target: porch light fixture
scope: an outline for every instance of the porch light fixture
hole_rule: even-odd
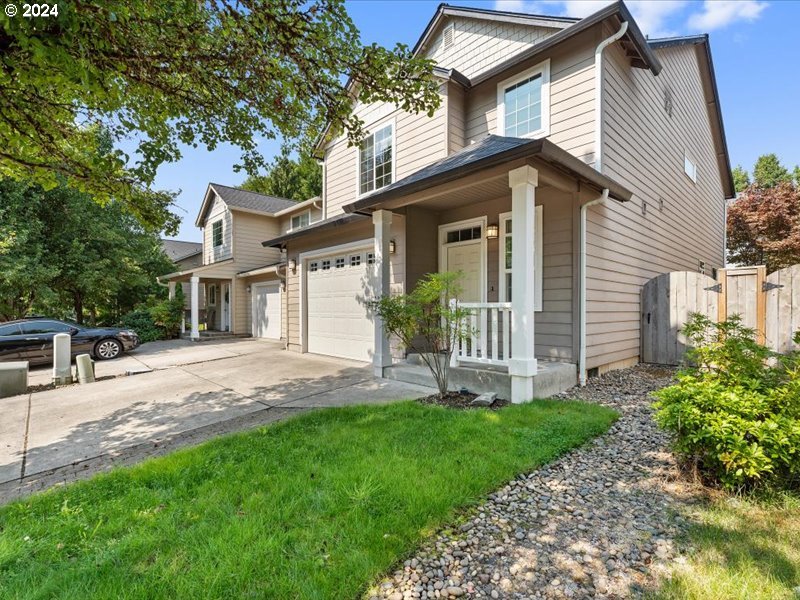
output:
[[[293,258],[289,260],[289,269],[294,273],[296,270],[297,265],[296,261],[297,260]]]
[[[499,235],[499,224],[489,224],[486,228],[486,239],[497,239]]]
[[[251,286],[249,285],[247,286],[246,287],[246,292],[249,293],[251,292]]]
[[[389,241],[389,253],[391,254],[395,254],[396,252],[396,243],[394,239],[393,239]]]

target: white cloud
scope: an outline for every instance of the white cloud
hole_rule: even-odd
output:
[[[702,11],[691,15],[688,22],[689,28],[693,30],[709,31],[721,28],[739,20],[752,21],[757,19],[768,4],[757,0],[704,0]]]
[[[686,26],[679,22],[684,20],[686,9],[692,4],[687,0],[629,0],[627,4],[642,32],[652,37],[663,37],[685,33]],[[760,0],[704,0],[701,10],[688,16],[688,29],[692,31],[709,31],[721,28],[737,21],[753,21],[759,17],[768,4]],[[583,18],[610,4],[612,0],[495,0],[495,6],[497,10],[576,17]]]

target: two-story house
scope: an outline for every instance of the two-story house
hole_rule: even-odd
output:
[[[187,295],[190,304],[189,337],[198,339],[207,332],[227,332],[234,335],[248,335],[273,339],[286,339],[284,311],[285,263],[280,250],[260,244],[264,237],[296,232],[322,218],[320,199],[315,198],[302,202],[260,194],[210,182],[195,223],[204,233],[198,264],[159,278],[169,283],[171,296],[177,284],[188,286]],[[201,315],[205,321],[205,331],[200,330]]]
[[[484,379],[496,386],[500,372],[514,402],[549,393],[596,373],[636,363],[640,348],[640,286],[662,272],[723,266],[725,242],[725,200],[735,195],[707,35],[647,41],[622,1],[581,20],[440,5],[414,50],[435,60],[442,104],[433,116],[409,114],[387,104],[355,104],[353,110],[366,124],[370,134],[355,148],[338,132],[326,131],[315,148],[323,164],[322,216],[318,224],[272,237],[264,235],[263,247],[286,252],[285,336],[289,349],[373,362],[377,376],[397,375],[401,357],[366,304],[370,298],[411,289],[426,272],[461,271],[464,305],[473,311],[471,338],[458,346],[454,364],[493,375],[468,378],[475,390]]]

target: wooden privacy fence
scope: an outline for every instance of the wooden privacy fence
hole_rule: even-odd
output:
[[[800,264],[774,272],[767,276],[764,266],[723,269],[718,272],[716,280],[704,274],[688,271],[665,273],[650,280],[643,286],[641,293],[641,358],[642,362],[679,365],[687,348],[687,340],[681,332],[691,313],[700,313],[715,321],[722,321],[735,314],[741,315],[744,325],[757,331],[757,340],[774,351],[784,353],[798,349],[792,340],[795,331],[800,330]]]

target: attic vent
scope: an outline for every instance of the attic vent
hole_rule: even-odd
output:
[[[673,99],[671,90],[668,88],[664,90],[664,108],[669,117],[672,117],[673,113]]]
[[[454,27],[454,23],[452,23],[445,27],[443,31],[443,35],[442,50],[447,49],[451,47],[454,43],[454,38],[455,32]]]

